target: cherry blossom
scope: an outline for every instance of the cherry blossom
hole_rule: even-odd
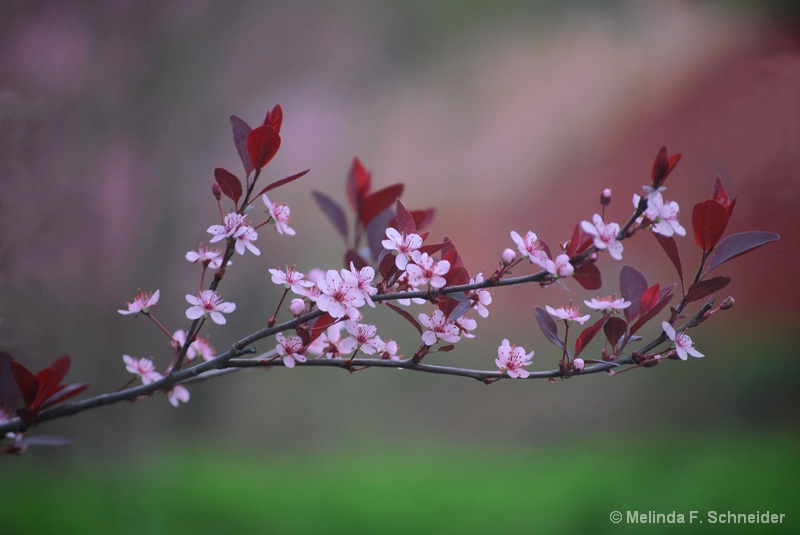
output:
[[[615,296],[608,296],[606,297],[593,298],[589,301],[585,300],[584,303],[589,307],[596,310],[601,311],[604,313],[614,313],[629,307],[631,302]]]
[[[381,241],[384,248],[396,254],[395,263],[397,268],[401,270],[405,269],[410,258],[410,254],[421,247],[423,240],[419,235],[413,233],[409,234],[401,233],[392,227],[386,228],[386,235],[388,239]]]
[[[382,359],[389,360],[397,361],[402,360],[402,355],[398,355],[397,352],[399,349],[397,342],[393,340],[388,340],[385,344],[384,349],[380,352],[380,356]]]
[[[594,237],[594,245],[599,249],[607,249],[612,257],[617,260],[622,260],[623,244],[617,240],[617,236],[620,230],[619,224],[614,222],[605,224],[599,214],[593,214],[592,223],[585,221],[581,221],[581,228],[586,232]]]
[[[186,310],[186,316],[188,319],[195,320],[201,317],[210,317],[214,323],[221,325],[226,324],[226,319],[222,314],[233,312],[237,306],[233,303],[229,302],[223,302],[221,297],[212,290],[204,290],[195,296],[188,294],[185,296],[187,301],[193,306]]]
[[[544,266],[549,273],[555,277],[568,277],[574,274],[574,266],[571,264],[569,255],[561,254],[557,256],[555,261],[547,259]]]
[[[516,346],[512,346],[507,339],[504,339],[498,349],[498,356],[495,361],[500,370],[505,372],[510,378],[528,378],[529,372],[523,368],[532,363],[534,352],[526,354],[524,348]]]
[[[307,359],[303,352],[303,344],[302,339],[298,336],[292,336],[287,340],[282,333],[277,333],[276,338],[278,342],[276,349],[277,353],[283,357],[284,365],[289,368],[293,368],[297,362],[305,363]]]
[[[674,342],[677,355],[682,360],[687,360],[687,354],[697,358],[703,357],[704,355],[696,350],[690,337],[683,332],[676,332],[672,325],[665,321],[662,321],[662,328],[670,340]]]
[[[553,309],[551,306],[546,306],[546,310],[550,314],[568,322],[575,321],[582,325],[584,323],[591,317],[588,315],[580,316],[579,308],[570,306],[566,307],[562,306],[557,309]]]
[[[477,326],[477,321],[471,318],[465,316],[461,316],[453,322],[454,324],[459,330],[462,336],[466,338],[474,338],[475,336],[471,331],[475,330]]]
[[[374,308],[376,304],[372,301],[371,296],[377,294],[377,289],[372,285],[375,274],[374,268],[367,266],[357,270],[353,262],[350,262],[350,271],[343,269],[341,271],[341,275],[344,282],[356,289],[360,292],[367,305]]]
[[[306,280],[304,274],[296,270],[295,266],[287,266],[285,271],[278,269],[268,269],[272,276],[271,278],[272,282],[278,285],[282,285],[287,289],[291,288],[294,293],[300,295],[305,295],[306,289],[315,286],[315,283],[309,280]]]
[[[123,360],[126,366],[126,370],[134,374],[139,375],[144,385],[160,380],[163,377],[155,370],[155,366],[150,358],[138,358],[127,355],[123,355]]]
[[[510,235],[512,239],[516,244],[521,255],[528,258],[530,262],[544,268],[548,259],[544,249],[544,244],[538,238],[536,234],[531,231],[527,232],[524,238],[519,235],[516,231],[511,231]]]
[[[413,251],[410,256],[414,263],[406,265],[406,271],[408,275],[409,284],[414,287],[418,287],[428,283],[430,287],[439,289],[445,286],[446,282],[443,276],[450,270],[450,261],[444,260],[436,261],[426,253],[419,253],[419,251]]]
[[[363,323],[358,323],[348,319],[345,324],[345,328],[350,335],[350,339],[354,340],[361,351],[366,354],[371,355],[384,350],[385,342],[376,336],[377,329],[374,325]]]
[[[352,353],[357,348],[357,341],[350,336],[343,338],[341,332],[343,327],[342,323],[336,323],[329,327],[307,347],[307,352],[319,356],[330,359],[338,359],[345,355]]]
[[[279,234],[295,235],[297,232],[288,225],[291,220],[291,210],[286,204],[273,203],[265,193],[262,197],[272,219],[276,225],[276,229]]]
[[[157,289],[153,292],[138,292],[133,302],[126,302],[128,309],[126,310],[118,310],[118,313],[125,315],[136,314],[140,313],[147,314],[151,313],[149,309],[157,304],[160,296],[160,290]]]
[[[677,202],[673,201],[665,203],[662,194],[658,191],[653,191],[647,197],[647,208],[643,215],[652,222],[652,228],[653,232],[669,237],[675,234],[682,236],[686,236],[686,231],[680,224],[678,220],[679,206]],[[637,207],[641,199],[640,195],[634,194],[633,199],[634,205]],[[641,218],[637,221],[641,222],[643,218]]]
[[[431,316],[421,313],[418,316],[420,323],[428,329],[422,335],[422,341],[428,346],[434,345],[438,339],[451,343],[455,343],[460,340],[459,329],[455,324],[447,320],[442,311],[437,309]]]
[[[190,251],[186,253],[185,257],[189,262],[194,263],[200,262],[204,265],[214,269],[220,268],[223,259],[221,250],[217,249],[209,249],[204,244],[200,244],[197,251]],[[228,267],[232,262],[228,262]]]
[[[223,217],[223,225],[213,225],[209,227],[207,231],[213,236],[210,242],[213,243],[227,238],[236,240],[235,249],[238,254],[243,255],[246,249],[251,251],[256,256],[260,255],[260,251],[253,243],[258,237],[257,232],[247,222],[245,216],[232,212]]]
[[[177,408],[180,402],[187,403],[190,398],[190,394],[188,390],[184,386],[180,385],[174,385],[166,391],[168,398],[169,402],[172,406]]]
[[[352,320],[356,320],[360,319],[360,313],[357,309],[366,303],[361,291],[345,282],[339,272],[335,270],[328,270],[324,278],[319,279],[316,284],[321,293],[316,299],[317,307],[324,312],[328,312],[333,317],[338,319],[347,316]]]
[[[185,355],[186,361],[191,361],[198,357],[202,357],[204,361],[212,360],[216,355],[216,351],[210,344],[207,338],[197,337],[190,345]],[[180,329],[173,333],[172,338],[181,348],[186,343],[186,334],[184,330]]]
[[[483,289],[472,290],[467,294],[467,298],[472,300],[473,302],[472,308],[476,310],[481,317],[487,318],[489,314],[487,307],[492,301],[492,295],[488,290],[481,288]],[[484,280],[482,273],[478,273],[473,279],[471,279],[469,284],[477,284],[483,282]]]

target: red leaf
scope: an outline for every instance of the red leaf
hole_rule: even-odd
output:
[[[661,186],[671,172],[677,164],[681,157],[681,153],[677,153],[669,157],[666,146],[662,146],[657,155],[652,172],[653,188],[657,188]]]
[[[396,229],[401,233],[409,234],[416,233],[416,224],[413,218],[398,198],[396,204],[395,216],[396,224]]]
[[[344,265],[346,269],[350,269],[351,263],[358,271],[369,265],[358,253],[357,251],[351,248],[348,248],[344,256]]]
[[[435,213],[435,209],[431,208],[432,209],[420,210],[412,210],[410,213],[415,222],[416,228],[418,229],[422,229],[431,225],[433,221]]]
[[[270,184],[261,190],[255,197],[256,198],[278,187],[282,186],[295,180],[302,177],[310,171],[310,168],[285,178],[281,179]]]
[[[422,334],[423,330],[420,324],[414,316],[407,311],[391,303],[387,302],[385,303],[389,308],[397,313],[404,318],[415,327],[419,334]]]
[[[753,231],[734,234],[727,237],[720,243],[706,270],[709,271],[730,260],[776,240],[780,238],[779,234],[768,232]]]
[[[234,142],[238,153],[243,164],[246,176],[249,176],[254,170],[246,145],[248,136],[252,129],[245,121],[234,115],[233,114],[230,118],[232,126]]]
[[[242,187],[241,183],[237,177],[228,171],[222,168],[215,168],[214,173],[216,182],[219,186],[222,193],[232,200],[238,206],[238,202],[242,194]]]
[[[605,336],[612,348],[615,355],[621,349],[616,346],[626,333],[627,329],[627,322],[618,316],[612,316],[605,324],[603,327]]]
[[[671,291],[674,286],[674,284],[664,289],[661,289],[655,303],[647,309],[642,309],[640,318],[631,326],[630,331],[631,336],[666,307],[672,298],[672,294]],[[652,289],[648,289],[649,292]],[[658,285],[653,286],[657,287]]]
[[[587,264],[576,270],[573,274],[573,278],[584,288],[588,290],[596,290],[602,287],[602,279],[600,269],[593,263],[591,264]]]
[[[347,197],[354,212],[360,213],[363,200],[369,193],[371,189],[371,174],[363,165],[358,158],[354,158],[348,176],[346,188]]]
[[[332,223],[334,227],[343,238],[346,243],[348,240],[348,231],[345,213],[338,203],[325,194],[312,189],[312,195],[319,207]]]
[[[578,357],[582,351],[596,335],[611,316],[610,314],[606,314],[592,325],[583,330],[575,342],[575,348],[574,357]]]
[[[712,199],[710,199],[699,203],[694,206],[692,214],[692,223],[695,240],[699,247],[706,253],[710,252],[718,242],[722,236],[727,225],[729,218],[727,210],[720,204]]]
[[[661,246],[677,271],[681,284],[683,284],[683,278],[682,267],[678,249],[675,241],[673,237],[667,237],[653,231],[653,235]]]
[[[686,295],[687,302],[692,302],[697,301],[720,290],[728,285],[731,281],[730,277],[721,276],[699,281],[691,285]]]
[[[566,348],[564,341],[559,337],[556,323],[546,310],[537,306],[534,311],[537,322],[540,328],[548,340],[559,348],[564,349]]]
[[[262,125],[268,125],[275,129],[279,134],[283,119],[283,114],[281,106],[277,104],[268,112]]]
[[[378,258],[383,250],[383,246],[382,241],[387,238],[385,232],[390,220],[393,218],[393,209],[388,208],[372,219],[366,226],[366,233],[368,245],[373,258]]]
[[[281,139],[277,131],[272,126],[264,125],[254,129],[248,134],[246,143],[247,151],[254,169],[258,170],[264,167],[275,155],[280,147]]]
[[[325,313],[316,320],[313,326],[310,330],[308,342],[304,340],[306,346],[315,340],[329,327],[338,321],[327,313]]]
[[[593,244],[593,237],[584,231],[579,222],[575,227],[572,237],[569,242],[566,252],[568,256],[572,257],[585,251]]]
[[[648,284],[644,274],[632,266],[624,265],[620,271],[620,281],[619,283],[621,296],[626,300],[631,302],[630,306],[624,310],[624,314],[627,321],[630,322],[640,315],[640,304],[642,296],[648,288]]]
[[[9,364],[15,381],[26,407],[30,407],[35,401],[39,388],[39,381],[35,375],[23,365],[15,360],[11,360]]]
[[[735,206],[736,198],[730,199],[729,195],[722,182],[719,176],[717,176],[712,189],[712,198],[721,205],[726,208],[729,218],[731,216]]]
[[[642,295],[640,302],[640,314],[644,314],[652,308],[658,302],[660,291],[660,284],[655,284],[647,289]]]
[[[43,409],[48,407],[65,401],[70,398],[75,396],[87,389],[90,385],[83,383],[73,383],[59,388],[57,391],[42,401],[38,408]]]
[[[365,226],[376,216],[381,212],[394,204],[401,195],[405,186],[402,183],[389,186],[370,194],[363,200],[359,214],[361,224]]]

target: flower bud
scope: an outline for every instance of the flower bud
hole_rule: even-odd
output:
[[[215,181],[212,185],[212,192],[217,201],[221,201],[221,194],[222,196],[221,190],[219,186]]]
[[[720,306],[720,310],[727,310],[731,308],[735,305],[735,302],[733,297],[729,296],[722,302]]]
[[[601,193],[600,202],[602,206],[606,206],[610,204],[611,200],[612,193],[611,189],[607,188],[605,188]]]
[[[296,298],[291,301],[289,308],[290,312],[295,316],[299,316],[305,311],[306,305],[303,299]]]
[[[516,258],[516,252],[510,248],[506,248],[503,252],[501,256],[503,264],[506,266],[510,265]]]
[[[572,363],[574,371],[581,371],[585,368],[585,363],[583,359],[579,358],[575,358]]]

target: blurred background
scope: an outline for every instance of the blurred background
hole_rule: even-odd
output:
[[[162,291],[156,315],[171,331],[186,327],[184,294],[196,291],[200,269],[184,260],[183,254],[205,240],[219,213],[210,191],[215,166],[242,173],[228,123],[233,113],[255,126],[277,102],[285,110],[281,150],[267,169],[271,181],[310,167],[309,175],[274,192],[273,198],[291,206],[296,237],[260,230],[261,257],[237,256],[219,292],[238,306],[225,327],[206,326],[218,349],[263,326],[280,296],[266,269],[294,263],[301,270],[339,267],[343,243],[309,196],[315,188],[345,204],[344,182],[354,155],[371,170],[374,188],[404,181],[407,208],[437,208],[431,238],[451,237],[471,274],[494,271],[500,250],[513,245],[508,232],[533,230],[552,246],[569,239],[574,224],[598,211],[600,190],[613,188],[609,219],[626,219],[662,144],[684,156],[668,182],[667,198],[678,201],[688,230],[692,204],[708,197],[715,176],[739,199],[727,233],[762,229],[781,233],[782,240],[718,269],[734,281],[718,298],[734,295],[737,305],[690,334],[705,358],[626,373],[555,382],[506,381],[489,386],[463,379],[375,369],[351,375],[335,369],[255,370],[192,386],[190,403],[175,410],[161,397],[92,410],[30,432],[67,435],[77,443],[68,449],[31,449],[22,459],[0,458],[6,530],[21,534],[30,511],[51,511],[37,532],[126,530],[169,533],[218,529],[197,512],[198,496],[217,498],[203,510],[243,532],[319,530],[299,522],[287,502],[327,504],[326,531],[376,531],[449,525],[468,511],[489,511],[453,530],[481,532],[486,524],[522,533],[542,524],[552,531],[621,530],[606,519],[611,509],[767,509],[787,513],[796,505],[798,426],[796,335],[800,279],[791,275],[800,225],[800,11],[790,2],[586,2],[418,0],[402,2],[121,1],[29,2],[11,0],[0,7],[0,345],[33,370],[68,352],[74,359],[68,380],[91,383],[87,396],[116,389],[129,380],[121,355],[152,357],[162,369],[171,357],[164,337],[145,319],[116,314],[141,289]],[[570,281],[568,287],[496,289],[489,318],[453,352],[430,359],[443,364],[491,369],[502,338],[536,351],[536,369],[555,368],[558,355],[534,326],[533,306],[556,306],[595,297]],[[645,271],[650,282],[674,283],[675,272],[654,240],[644,234],[626,246],[625,261]],[[368,317],[412,354],[417,333],[380,309]],[[687,274],[693,274],[700,256],[689,233],[679,244]],[[604,293],[618,293],[618,262],[603,256]],[[65,487],[81,505],[85,519],[61,509]],[[379,514],[355,506],[362,500],[399,504]],[[192,481],[194,509],[180,517],[186,494],[181,481]],[[245,507],[242,495],[257,496],[273,504]],[[271,510],[247,524],[235,524],[260,507]],[[505,525],[518,515],[532,521]]]

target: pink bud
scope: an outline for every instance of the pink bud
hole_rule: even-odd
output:
[[[212,184],[212,192],[217,201],[221,200],[221,194],[222,196],[221,190],[218,184],[216,182]]]
[[[611,200],[612,193],[611,189],[607,188],[601,192],[601,197],[600,199],[601,205],[606,206],[610,204]]]
[[[729,296],[723,302],[720,306],[720,310],[727,310],[733,307],[735,304],[734,298]]]
[[[501,257],[503,264],[507,266],[511,264],[516,258],[516,252],[510,248],[506,248],[503,252]]]
[[[299,316],[305,311],[306,305],[303,299],[296,298],[291,301],[289,308],[290,312],[295,316]]]
[[[572,363],[575,371],[581,371],[585,368],[585,363],[583,359],[579,358],[575,358]]]

